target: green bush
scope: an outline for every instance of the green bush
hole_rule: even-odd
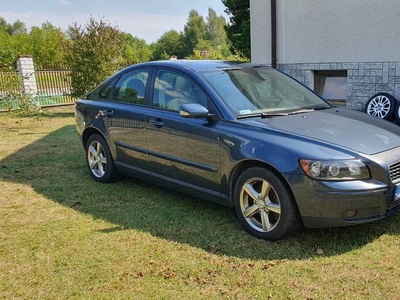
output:
[[[68,32],[70,39],[67,45],[68,49],[67,59],[69,63],[72,89],[72,95],[76,97],[82,96],[94,88],[114,72],[120,68],[119,62],[124,50],[124,42],[122,34],[118,29],[106,24],[103,20],[97,21],[91,18],[85,27],[75,24],[69,27]]]
[[[16,92],[14,93],[10,93],[7,95],[0,98],[0,109],[7,110],[14,110],[18,111],[19,115],[24,116],[32,116],[39,115],[44,113],[39,104],[39,101],[36,95],[26,93]]]

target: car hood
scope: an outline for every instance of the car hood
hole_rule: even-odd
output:
[[[347,109],[335,108],[325,110],[279,117],[274,117],[262,119],[253,119],[250,121],[254,125],[265,127],[266,126],[273,129],[318,140],[350,149],[354,151],[370,155],[400,146],[400,126],[387,121],[376,118],[360,112]]]

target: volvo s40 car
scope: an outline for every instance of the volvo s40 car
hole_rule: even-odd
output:
[[[131,66],[116,73],[76,103],[76,125],[85,149],[88,168],[94,180],[105,183],[116,180],[120,174],[125,174],[235,208],[240,224],[254,236],[269,240],[276,240],[294,231],[302,225],[306,227],[332,227],[363,223],[384,218],[400,210],[400,127],[389,122],[344,108],[333,107],[309,89],[287,75],[262,65],[233,63],[221,61],[196,61],[179,60],[143,63]]]

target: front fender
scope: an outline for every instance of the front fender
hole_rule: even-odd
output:
[[[229,176],[229,175],[236,165],[245,161],[253,161],[267,164],[281,174],[291,174],[304,175],[299,163],[299,159],[309,159],[328,160],[333,158],[338,159],[355,159],[359,154],[321,141],[314,140],[280,131],[271,129],[265,129],[245,126],[239,127],[226,124],[220,138],[221,144],[221,156],[223,161],[224,173]]]

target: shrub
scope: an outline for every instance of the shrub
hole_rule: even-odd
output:
[[[71,72],[72,96],[79,97],[93,89],[104,80],[111,75],[114,71],[119,69],[119,61],[124,49],[124,42],[122,34],[118,29],[106,24],[103,20],[97,21],[91,17],[89,21],[84,28],[76,23],[68,28],[68,32],[70,39],[67,43],[67,59]]]

